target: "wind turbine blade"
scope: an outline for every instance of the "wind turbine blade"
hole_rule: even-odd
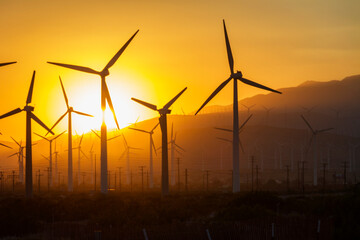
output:
[[[242,153],[244,153],[244,149],[241,141],[239,138],[239,144],[242,151]]]
[[[155,153],[156,156],[157,154],[157,153],[154,143],[154,141],[151,134],[151,142],[153,149]]]
[[[35,114],[31,112],[27,112],[30,113],[31,118],[44,128],[49,132],[54,135],[54,134],[51,129],[48,128]]]
[[[48,141],[50,140],[42,136],[41,135],[34,132],[34,134],[38,136],[47,141]]]
[[[235,73],[234,72],[233,67],[234,69],[234,63],[231,49],[229,41],[227,32],[225,22],[225,20],[223,20],[223,24],[225,37],[227,52],[228,58],[231,74]]]
[[[64,131],[52,139],[53,140],[57,139],[59,137],[67,131]]]
[[[73,110],[73,112],[77,114],[86,116],[91,117],[95,117],[92,115],[81,112]]]
[[[10,158],[11,157],[19,154],[17,151],[16,153],[9,155],[8,158]]]
[[[0,67],[12,64],[17,63],[16,61],[14,62],[12,62],[0,63]]]
[[[181,152],[175,148],[175,150],[179,155],[183,156],[182,152]]]
[[[0,145],[11,149],[13,148],[2,143],[0,143]]]
[[[179,148],[183,151],[185,152],[185,149],[179,146],[178,144],[174,143],[175,146]]]
[[[57,121],[51,128],[50,130],[54,129],[55,126],[65,117],[68,112],[67,110]],[[49,132],[45,135],[46,136]]]
[[[156,111],[157,110],[157,106],[146,102],[140,100],[135,98],[131,98],[131,100],[132,100],[149,108]]]
[[[328,129],[323,129],[318,131],[318,133],[326,132],[327,131],[335,129],[333,128],[326,128]]]
[[[118,129],[120,129],[116,116],[112,102],[106,82],[105,81],[104,87],[105,85],[105,95],[111,111],[112,111],[114,119],[116,123]]]
[[[126,149],[121,155],[119,159],[120,160],[124,157],[127,151]]]
[[[124,134],[122,134],[124,141],[125,148],[128,148],[128,145],[126,140]]]
[[[133,128],[129,127],[129,129],[142,132],[146,133],[150,133],[149,132],[141,129]]]
[[[230,77],[226,80],[220,85],[218,87],[208,98],[202,105],[195,114],[196,115],[213,97],[225,87],[232,78],[233,77]]]
[[[122,135],[119,135],[112,137],[106,140],[109,141],[121,136]]]
[[[91,130],[97,137],[101,139],[100,135],[97,134],[99,133],[96,133],[92,128]]]
[[[138,32],[140,31],[138,29],[132,36],[123,46],[114,56],[104,68],[103,71],[110,68],[110,67],[114,65],[117,60],[121,55],[130,43]]]
[[[83,152],[84,151],[80,149],[80,152],[88,159],[90,158]]]
[[[309,127],[313,134],[315,134],[315,132],[309,123],[302,114],[301,116],[302,118],[308,127]]]
[[[13,141],[20,147],[21,147],[21,143],[20,145],[14,138],[10,136]]]
[[[63,85],[61,77],[59,76],[60,81],[63,93],[64,97],[67,107],[68,110],[70,108],[68,103],[68,99],[66,94],[65,89]]]
[[[232,143],[232,141],[224,138],[217,137],[217,139],[228,142]]]
[[[84,134],[82,134],[79,142],[79,148],[81,144],[83,139]]]
[[[16,109],[11,111],[7,113],[0,116],[0,119],[5,118],[12,115],[16,114],[22,111],[22,109],[18,108]]]
[[[35,71],[33,71],[33,73],[32,78],[30,86],[28,93],[26,104],[27,104],[31,103],[33,91],[34,83],[35,75]]]
[[[138,150],[144,150],[142,148],[128,147],[129,149]]]
[[[252,81],[244,78],[239,78],[241,79],[237,79],[244,83],[258,88],[266,90],[277,93],[282,94],[282,93],[278,91],[265,86]]]
[[[45,159],[49,161],[49,158],[41,154],[41,156]]]
[[[80,71],[89,73],[94,74],[98,74],[100,73],[90,68],[81,66],[67,64],[51,62],[47,62],[47,63],[63,67],[71,69]]]
[[[151,131],[152,132],[155,130],[160,123],[158,122],[153,128]]]
[[[180,93],[179,93],[171,100],[163,107],[163,109],[167,109],[180,97],[187,88],[186,86]]]
[[[240,127],[239,130],[240,131],[250,119],[252,117],[252,113]]]
[[[214,127],[215,129],[229,132],[233,132],[233,130],[229,129],[222,128]]]

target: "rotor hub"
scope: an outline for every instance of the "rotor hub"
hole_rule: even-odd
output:
[[[26,111],[34,111],[34,107],[32,106],[26,105],[23,110]]]
[[[101,73],[101,76],[105,77],[109,75],[109,70],[108,69],[104,69]]]

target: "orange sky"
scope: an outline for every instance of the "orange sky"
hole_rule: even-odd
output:
[[[46,60],[86,66],[100,71],[136,30],[141,30],[111,70],[107,81],[120,125],[124,126],[136,120],[140,114],[140,121],[158,115],[131,101],[132,96],[162,106],[187,85],[188,89],[173,106],[173,113],[181,113],[181,107],[187,113],[195,111],[218,85],[228,77],[229,73],[221,19],[226,20],[230,40],[235,60],[235,69],[241,70],[245,77],[276,89],[282,87],[295,86],[306,80],[326,81],[360,73],[360,2],[356,0],[291,1],[287,0],[231,1],[182,1],[176,4],[169,1],[88,1],[2,0],[0,4],[1,53],[0,62],[19,61],[14,65],[0,68],[0,97],[2,102],[0,109],[1,114],[24,105],[33,69],[37,71],[33,101],[35,113],[50,127],[65,110],[58,75],[62,77],[71,104],[75,109],[99,116],[100,100],[100,81],[98,76],[65,69],[47,64]],[[25,138],[25,112],[0,121],[0,130],[7,137]],[[74,127],[80,131],[91,126],[98,126],[97,119],[89,121],[83,117],[74,116]],[[210,104],[231,104],[231,87],[227,86]],[[241,98],[264,92],[241,84],[239,92]],[[56,132],[67,129],[65,120]],[[39,127],[33,124],[34,131],[45,133]],[[110,120],[109,126],[115,126]]]

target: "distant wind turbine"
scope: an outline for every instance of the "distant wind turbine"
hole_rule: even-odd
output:
[[[249,121],[252,116],[253,115],[250,115],[239,128],[238,135],[239,133],[239,136],[247,122]],[[215,129],[224,131],[229,132],[233,132],[233,130],[229,129],[215,127]],[[240,139],[240,136],[239,139],[239,144],[243,153],[244,153],[244,149]],[[233,142],[230,140],[222,138],[218,138],[218,139],[229,142]]]
[[[246,104],[242,104],[240,105],[244,106],[247,110],[248,115],[250,115],[250,110],[257,105],[255,104],[254,104],[250,106],[244,105]]]
[[[141,148],[137,148],[129,146],[125,138],[124,134],[122,134],[124,141],[125,150],[124,151],[120,157],[121,160],[126,154],[126,183],[129,185],[131,182],[131,178],[130,161],[130,151],[131,149],[136,150],[142,150]]]
[[[311,131],[312,132],[312,136],[310,139],[307,150],[307,153],[313,141],[314,143],[313,163],[314,169],[314,178],[313,180],[314,186],[317,186],[317,135],[333,129],[335,128],[328,128],[319,130],[315,129],[315,131],[310,124],[305,118],[302,114],[301,116],[302,118]]]
[[[156,105],[151,104],[137,99],[135,98],[131,98],[132,100],[137,102],[155,111],[159,112],[160,116],[159,120],[162,133],[162,180],[161,178],[162,194],[166,196],[169,192],[168,161],[168,150],[167,143],[168,145],[167,134],[167,114],[171,114],[171,110],[169,109],[174,102],[180,97],[187,88],[186,86],[185,88],[166,104],[163,108],[159,109],[158,109]]]
[[[73,107],[70,107],[69,104],[65,89],[62,82],[61,78],[59,77],[64,97],[67,108],[67,110],[57,121],[52,127],[51,129],[52,129],[68,114],[68,165],[68,191],[71,192],[73,191],[73,175],[72,146],[72,113],[74,113],[85,116],[92,117],[94,117],[92,115],[73,110]]]
[[[52,142],[58,138],[59,137],[67,131],[65,131],[63,132],[51,139],[45,137],[40,135],[41,134],[33,133],[36,135],[49,142],[50,147],[49,150],[50,151],[49,154],[49,176],[50,174],[49,181],[50,187],[54,186],[53,185],[53,175],[52,168],[53,170],[52,163]]]
[[[87,67],[65,64],[61,63],[49,62],[48,63],[75,70],[98,75],[101,77],[101,104],[102,114],[101,137],[101,157],[100,155],[101,161],[101,193],[107,193],[108,189],[107,178],[108,171],[107,166],[107,127],[105,122],[105,118],[106,102],[108,103],[110,108],[112,112],[118,129],[120,129],[118,123],[108,88],[106,82],[106,78],[109,74],[109,68],[113,66],[117,60],[127,47],[138,32],[138,29],[133,35],[124,45],[114,56],[107,64],[101,72],[97,71]]]
[[[153,188],[154,183],[153,178],[153,157],[152,150],[154,150],[156,155],[156,151],[152,135],[153,135],[154,131],[157,127],[159,124],[158,122],[150,131],[146,131],[141,129],[128,127],[131,129],[137,131],[146,133],[150,135],[150,154],[149,171],[149,187],[152,188]]]
[[[32,149],[31,144],[32,146],[31,133],[31,120],[34,120],[36,122],[52,134],[54,135],[54,134],[33,112],[35,107],[28,105],[31,103],[33,91],[35,76],[35,70],[33,73],[31,82],[27,98],[25,107],[23,109],[19,108],[13,110],[5,114],[0,116],[0,119],[5,118],[10,116],[22,112],[20,111],[25,111],[26,113],[26,178],[25,182],[26,188],[26,197],[28,198],[32,197],[33,193],[32,174]]]
[[[210,100],[228,84],[233,79],[233,122],[233,192],[240,192],[240,185],[239,164],[239,138],[238,131],[239,133],[238,106],[238,101],[237,80],[238,80],[246,84],[259,88],[278,93],[282,93],[252,81],[245,78],[244,79],[241,71],[234,72],[234,62],[230,45],[224,19],[223,24],[225,36],[226,45],[228,58],[230,69],[230,77],[226,80],[212,93],[198,110],[195,114],[196,115]]]
[[[175,185],[175,170],[176,172],[175,165],[175,151],[176,151],[180,154],[181,154],[179,150],[175,149],[177,148],[182,149],[180,150],[185,151],[184,149],[177,144],[176,143],[176,136],[177,136],[176,132],[174,137],[173,130],[173,124],[172,122],[171,133],[171,137],[169,142],[170,146],[171,154],[171,185]]]

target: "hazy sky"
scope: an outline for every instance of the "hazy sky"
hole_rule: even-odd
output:
[[[88,121],[83,117],[74,117],[74,125],[80,132],[99,125],[100,103],[100,77],[50,65],[45,61],[53,61],[86,66],[100,71],[135,31],[141,30],[111,70],[107,81],[121,127],[133,121],[140,115],[141,120],[157,115],[151,111],[129,100],[134,97],[162,106],[187,85],[188,89],[174,105],[173,112],[180,113],[182,108],[188,113],[196,110],[216,87],[229,76],[229,72],[222,23],[225,18],[235,61],[235,69],[242,71],[245,77],[273,88],[295,86],[307,80],[326,81],[360,73],[360,0],[309,0],[303,1],[281,0],[238,1],[140,1],[88,1],[0,0],[1,53],[0,62],[19,61],[16,65],[0,68],[1,85],[0,90],[1,101],[0,114],[24,105],[33,69],[37,71],[33,102],[35,113],[50,127],[66,109],[58,78],[61,74],[71,104],[75,109],[97,115],[94,120]],[[7,136],[12,135],[24,139],[25,113],[0,121],[0,130]],[[231,84],[209,104],[231,104]],[[240,98],[266,92],[240,84],[239,91]],[[66,129],[66,119],[56,132]],[[44,132],[34,124],[34,131]],[[110,120],[109,127],[114,126]]]

